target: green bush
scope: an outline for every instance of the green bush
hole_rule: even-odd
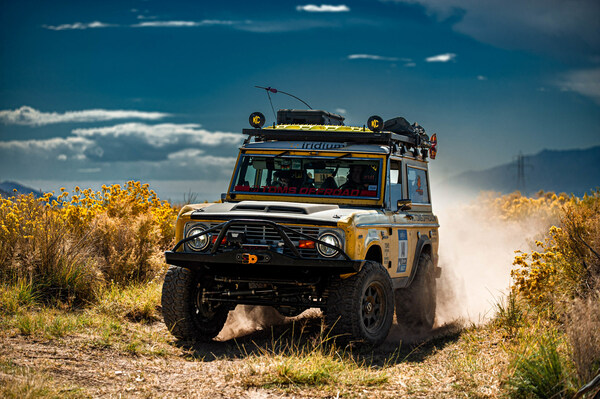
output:
[[[571,371],[568,366],[568,362],[559,351],[559,339],[556,334],[551,333],[539,337],[532,347],[527,347],[524,353],[513,362],[514,373],[508,381],[512,398],[558,398],[569,397],[575,392],[572,382]]]

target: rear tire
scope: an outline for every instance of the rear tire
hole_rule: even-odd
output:
[[[428,331],[432,329],[434,324],[436,309],[436,286],[435,269],[433,263],[429,254],[422,253],[419,258],[418,268],[414,279],[412,283],[409,287],[395,291],[396,316],[398,324],[404,327],[424,331]]]
[[[199,275],[186,268],[175,266],[170,266],[167,272],[163,286],[161,303],[164,321],[171,334],[180,340],[199,341],[208,341],[218,335],[225,323],[229,310],[225,304],[215,304],[202,301],[202,291],[212,285],[210,280],[202,280]]]
[[[394,308],[392,282],[386,270],[378,262],[367,262],[359,273],[345,279],[335,278],[327,291],[327,299],[325,311],[325,322],[331,329],[332,336],[343,341],[360,341],[372,345],[380,345],[387,336],[393,320],[393,312]]]

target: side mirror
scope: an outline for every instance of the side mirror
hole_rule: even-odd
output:
[[[412,203],[410,199],[401,199],[397,201],[397,209],[400,211],[406,211],[411,209],[412,205]]]

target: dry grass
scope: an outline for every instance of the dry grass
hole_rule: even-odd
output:
[[[89,397],[81,389],[74,387],[62,386],[57,386],[49,376],[43,373],[38,372],[29,367],[18,366],[10,360],[6,360],[0,357],[0,396],[4,398],[10,399],[59,398],[78,398]]]
[[[593,377],[600,372],[600,294],[597,293],[585,299],[578,299],[572,302],[570,309],[567,314],[567,321],[565,322],[566,334],[569,340],[573,359],[581,385],[592,380]]]

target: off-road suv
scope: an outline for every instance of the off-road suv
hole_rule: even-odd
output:
[[[370,117],[366,127],[344,126],[342,116],[315,110],[280,110],[274,125],[263,128],[265,116],[256,112],[249,117],[253,128],[242,130],[247,137],[240,151],[228,190],[220,203],[187,205],[179,213],[176,228],[177,245],[165,255],[169,266],[162,291],[162,309],[165,323],[175,337],[185,340],[210,340],[221,331],[229,311],[239,304],[272,306],[285,316],[295,315],[309,308],[320,308],[334,335],[344,339],[378,345],[385,339],[391,326],[395,307],[398,322],[415,328],[429,329],[433,326],[436,306],[436,280],[441,270],[438,266],[438,222],[432,211],[427,158],[435,158],[436,136],[429,137],[418,124],[410,125],[403,117],[385,121],[376,116]]]

